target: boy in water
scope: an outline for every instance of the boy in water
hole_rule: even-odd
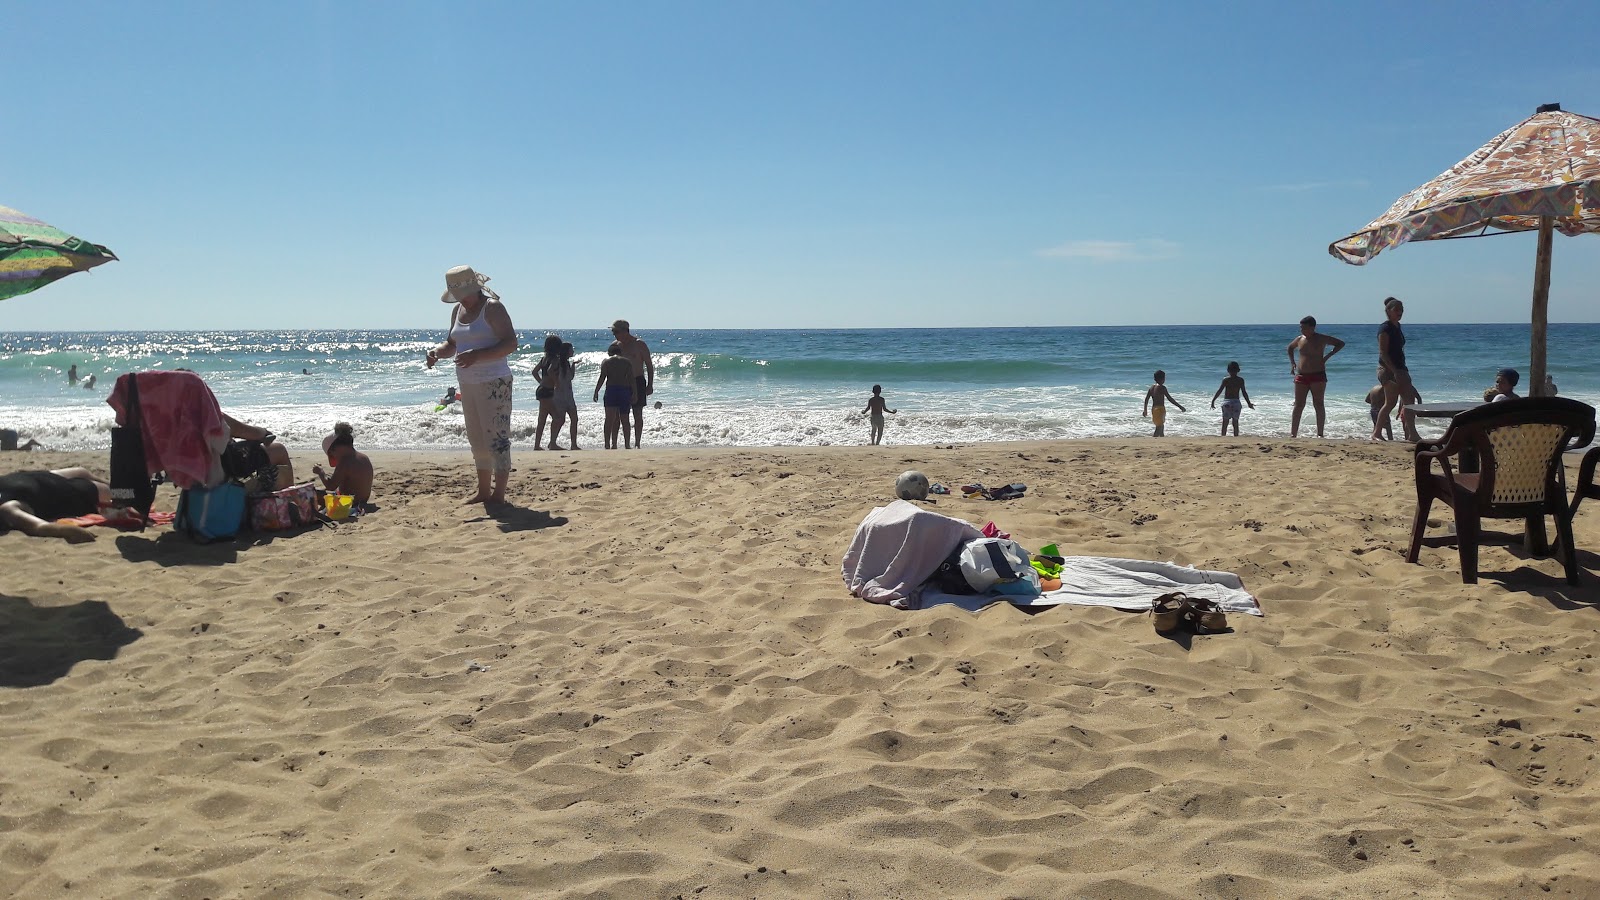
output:
[[[1164,384],[1166,375],[1163,370],[1156,370],[1154,374],[1154,382],[1146,392],[1142,416],[1151,418],[1154,425],[1153,437],[1164,437],[1165,402],[1169,401],[1181,411],[1187,411],[1170,393]]]
[[[1226,436],[1230,419],[1233,424],[1233,436],[1239,436],[1239,418],[1241,411],[1240,397],[1253,410],[1253,403],[1249,399],[1244,380],[1239,374],[1241,366],[1235,361],[1230,361],[1227,366],[1228,375],[1223,379],[1212,399],[1211,406],[1215,409],[1217,397],[1223,395],[1221,435]]]
[[[882,438],[885,424],[884,413],[897,414],[897,410],[887,409],[885,400],[881,395],[881,385],[874,384],[872,388],[872,394],[862,412],[869,414],[871,425],[870,445],[880,445]]]
[[[1385,401],[1385,393],[1383,385],[1379,384],[1370,389],[1365,398],[1370,408],[1370,417],[1375,427],[1379,425],[1380,414]],[[1392,426],[1389,422],[1384,422],[1380,432],[1380,437],[1385,440],[1393,441]]]
[[[601,387],[605,387],[604,449],[617,449],[619,430],[626,449],[632,449],[631,438],[626,423],[628,414],[632,407],[634,387],[633,364],[622,353],[622,348],[619,342],[614,341],[608,348],[608,358],[601,363],[599,375],[594,392],[594,401],[600,400]]]

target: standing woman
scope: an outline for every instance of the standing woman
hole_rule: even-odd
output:
[[[506,357],[517,349],[518,343],[514,327],[498,295],[485,287],[488,277],[479,275],[470,266],[457,266],[446,273],[447,289],[440,300],[454,304],[448,338],[426,354],[426,366],[431,369],[439,359],[454,357],[466,430],[477,472],[477,492],[465,503],[503,503],[510,469],[510,430],[513,379]]]
[[[1394,297],[1387,297],[1384,302],[1387,320],[1378,330],[1379,363],[1377,369],[1377,378],[1384,391],[1384,402],[1375,421],[1371,439],[1379,441],[1381,431],[1390,424],[1390,412],[1400,403],[1410,404],[1420,402],[1420,394],[1416,391],[1409,374],[1404,348],[1406,340],[1400,325],[1404,310],[1403,303]],[[1401,416],[1405,440],[1413,441],[1421,440],[1415,430],[1413,417]]]

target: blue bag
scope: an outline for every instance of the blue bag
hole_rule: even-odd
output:
[[[246,493],[243,486],[230,482],[225,482],[214,488],[190,488],[181,492],[174,523],[175,528],[202,542],[234,538],[242,528],[246,513]]]

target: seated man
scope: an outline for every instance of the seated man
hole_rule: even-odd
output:
[[[266,429],[242,423],[223,412],[222,417],[230,430],[230,437],[264,441],[263,445],[269,460],[276,470],[274,490],[280,490],[295,484],[291,462],[287,449]]]
[[[56,519],[91,515],[111,502],[110,485],[96,479],[84,468],[69,468],[52,471],[26,471],[0,476],[0,532],[15,529],[31,536],[56,537],[72,543],[88,542],[96,539],[88,530],[74,525],[57,523]]]

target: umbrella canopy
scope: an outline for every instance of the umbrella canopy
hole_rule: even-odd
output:
[[[1567,235],[1600,232],[1600,120],[1560,110],[1559,104],[1547,104],[1526,120],[1501,133],[1441,175],[1401,197],[1386,212],[1364,228],[1328,246],[1331,255],[1349,264],[1362,265],[1383,251],[1410,241],[1449,239],[1518,231],[1539,231],[1532,307],[1529,394],[1542,394],[1545,375],[1545,338],[1552,232],[1558,230]]]
[[[59,278],[117,259],[106,247],[89,243],[11,208],[0,206],[0,301],[33,291]]]

